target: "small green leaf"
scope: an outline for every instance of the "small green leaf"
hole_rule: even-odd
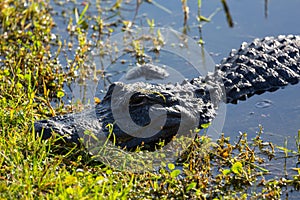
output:
[[[226,169],[222,171],[223,176],[224,175],[227,175],[231,173],[231,170],[230,169]]]
[[[236,174],[241,174],[243,170],[243,166],[241,162],[236,162],[236,164],[235,162],[231,168],[232,171]]]
[[[71,187],[69,187],[65,190],[67,194],[74,194],[74,189]]]
[[[3,73],[4,72],[3,74],[6,76],[9,76],[10,74],[9,70],[8,69],[4,69]]]
[[[18,78],[22,80],[24,80],[24,75],[22,74],[17,74]]]
[[[201,124],[201,127],[205,129],[209,127],[211,124],[212,123],[208,123],[206,124]]]
[[[263,172],[269,173],[268,172],[270,171],[266,169],[257,165],[253,164],[251,164],[251,165],[260,170]]]
[[[147,23],[149,27],[155,27],[155,24],[154,19],[150,20],[151,19],[147,19]]]
[[[168,167],[170,170],[174,170],[175,169],[175,165],[172,163],[170,163],[169,162]]]
[[[192,189],[196,188],[197,183],[195,182],[193,182],[189,184],[186,190],[188,191]]]
[[[88,2],[80,15],[79,20],[79,22],[77,23],[81,24],[83,20],[83,18],[87,10],[88,10],[89,5]]]
[[[63,91],[57,91],[57,97],[60,98],[61,98],[65,95]]]
[[[205,17],[201,15],[198,20],[201,21],[210,22],[210,19]]]
[[[30,73],[26,73],[25,76],[24,76],[27,81],[30,81],[31,79],[31,74]]]
[[[96,141],[98,141],[98,139],[94,133],[89,130],[85,130],[84,133],[86,135],[91,137],[89,138],[92,138]]]
[[[19,81],[16,85],[18,89],[19,87],[19,89],[23,88],[23,86]]]
[[[203,39],[199,39],[198,42],[200,45],[203,45],[204,43]]]
[[[157,182],[155,181],[153,185],[154,190],[155,189],[159,189],[159,186]]]
[[[178,169],[174,170],[173,170],[170,175],[171,175],[172,178],[175,178],[182,172]]]

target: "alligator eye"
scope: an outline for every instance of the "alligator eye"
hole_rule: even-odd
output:
[[[138,94],[137,95],[133,95],[130,100],[130,105],[138,105],[136,106],[143,104],[147,102],[147,100],[146,96]]]

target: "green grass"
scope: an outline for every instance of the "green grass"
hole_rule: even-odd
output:
[[[83,25],[85,18],[84,13],[78,13],[78,20],[75,31],[80,49],[70,64],[69,70],[65,70],[56,60],[65,42],[52,39],[52,30],[54,23],[47,4],[39,1],[29,1],[25,8],[24,1],[15,1],[9,0],[0,2],[0,54],[1,58],[0,67],[0,118],[1,122],[0,133],[0,199],[151,199],[155,198],[160,199],[244,199],[248,197],[274,199],[280,198],[281,193],[287,185],[294,189],[300,189],[300,169],[296,167],[294,175],[270,178],[267,174],[272,173],[262,165],[282,151],[285,155],[284,159],[298,159],[299,152],[294,152],[284,147],[269,148],[262,139],[261,133],[249,141],[246,134],[241,134],[237,141],[231,141],[227,138],[221,137],[217,143],[211,143],[207,137],[197,138],[178,164],[181,168],[177,169],[173,163],[167,163],[158,172],[146,172],[139,174],[135,174],[128,171],[122,172],[96,162],[83,153],[81,149],[66,147],[64,153],[57,153],[54,139],[43,141],[35,137],[33,130],[33,121],[64,113],[69,111],[61,99],[64,95],[63,85],[70,81],[74,78],[74,71],[81,68],[86,58],[89,47],[85,40],[86,36]],[[58,98],[58,103],[54,108],[51,103],[54,98]],[[99,27],[105,23],[98,18]],[[123,1],[118,1],[118,7],[111,9],[118,9]],[[296,141],[299,148],[299,136]]]

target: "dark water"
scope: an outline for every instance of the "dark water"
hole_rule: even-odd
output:
[[[227,0],[230,13],[233,20],[234,26],[230,28],[227,22],[225,13],[220,0],[216,0],[202,1],[201,15],[207,17],[214,13],[209,23],[202,23],[201,33],[199,30],[199,24],[196,19],[198,10],[197,6],[197,1],[188,1],[188,5],[190,10],[189,17],[187,24],[184,29],[184,22],[181,2],[178,0],[174,1],[156,0],[159,5],[144,3],[140,6],[136,14],[136,0],[126,5],[122,13],[122,20],[132,20],[137,13],[135,22],[140,26],[147,26],[146,18],[154,19],[156,25],[163,27],[171,27],[177,31],[182,32],[186,29],[189,36],[197,41],[202,35],[205,44],[205,48],[210,54],[217,64],[222,58],[227,56],[231,49],[238,48],[244,41],[249,42],[253,39],[258,37],[273,36],[284,34],[300,34],[300,0],[291,0],[287,1],[279,0],[266,1],[262,0]],[[283,146],[286,137],[288,140],[288,147],[292,149],[296,150],[295,139],[300,128],[300,84],[293,86],[289,86],[272,93],[266,93],[262,95],[256,95],[245,101],[240,102],[236,105],[226,105],[226,113],[225,122],[222,131],[228,136],[234,138],[238,136],[240,132],[247,132],[249,136],[253,136],[257,133],[259,124],[263,125],[264,131],[263,137],[280,146]],[[282,174],[283,164],[281,160],[274,163],[278,168],[277,173]],[[58,28],[61,24],[64,28],[68,21],[58,16]],[[68,9],[65,7],[56,6],[53,3],[55,9],[58,14]],[[169,66],[178,64],[175,59],[168,58],[167,62]],[[97,14],[96,6],[90,6],[88,13]],[[188,72],[184,75],[189,78],[193,78],[196,74],[192,72]],[[295,167],[296,162],[289,162],[288,168]],[[72,7],[78,6],[71,3],[69,13],[73,14]],[[62,33],[62,37],[64,37],[64,31],[59,29],[57,31]],[[104,1],[109,5],[115,2]],[[299,194],[293,192],[295,199]],[[84,6],[79,5],[82,10]],[[91,4],[96,5],[96,1]]]

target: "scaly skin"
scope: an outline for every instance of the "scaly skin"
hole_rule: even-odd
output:
[[[145,149],[153,150],[157,142],[164,140],[168,143],[178,132],[183,133],[187,133],[192,129],[208,123],[215,117],[219,102],[223,101],[226,103],[237,103],[238,100],[244,100],[255,94],[259,94],[269,91],[274,91],[289,84],[294,84],[298,83],[300,76],[300,36],[290,36],[267,37],[263,39],[255,39],[251,44],[243,43],[239,50],[233,50],[228,57],[221,62],[216,68],[215,72],[204,77],[199,77],[194,79],[189,82],[185,80],[182,84],[154,85],[143,83],[125,84],[117,82],[111,85],[106,95],[101,103],[96,105],[95,109],[81,113],[54,117],[50,119],[35,122],[35,131],[45,139],[51,137],[54,132],[64,138],[64,143],[75,143],[80,144],[79,139],[85,130],[89,130],[95,133],[98,133],[104,137],[109,135],[108,124],[114,124],[113,131],[116,137],[116,145],[132,150],[143,143]],[[157,125],[158,130],[150,136],[142,135],[152,133],[147,129],[143,129],[152,123]],[[122,115],[127,111],[130,113],[130,119],[135,123],[131,124],[125,122],[129,119]],[[153,110],[157,114],[150,119],[149,115]],[[96,121],[94,125],[89,125],[89,118]],[[164,125],[158,125],[162,120],[166,118]],[[138,125],[141,129],[134,129]],[[153,105],[161,105],[160,108]]]

